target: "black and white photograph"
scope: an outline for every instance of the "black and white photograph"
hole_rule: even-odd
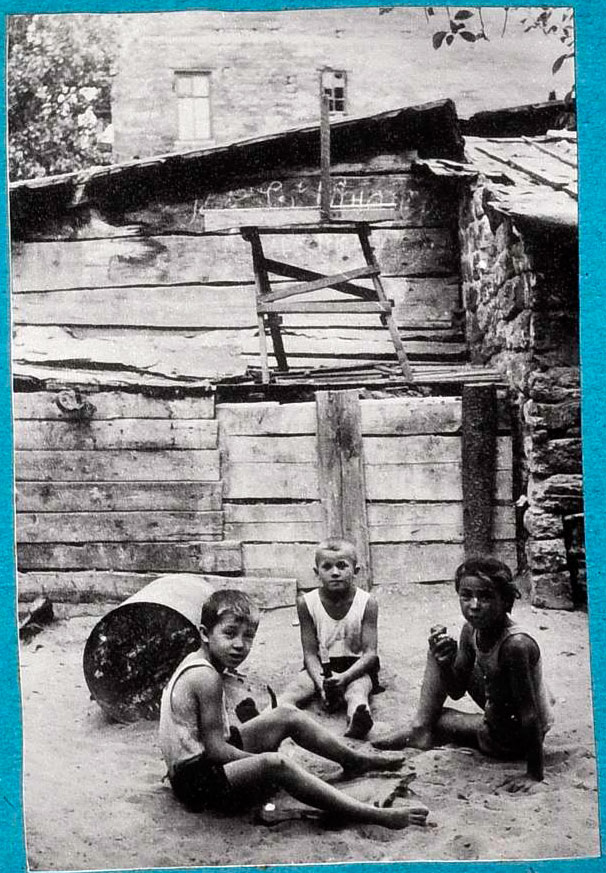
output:
[[[600,849],[584,527],[579,332],[578,194],[574,11],[566,7],[371,6],[292,10],[21,14],[8,16],[6,71],[10,230],[12,417],[25,836],[28,869],[76,871],[290,864],[567,859],[597,857]]]

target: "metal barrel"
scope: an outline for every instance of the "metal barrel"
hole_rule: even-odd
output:
[[[94,627],[87,641],[83,656],[83,670],[91,696],[112,719],[121,722],[133,722],[143,718],[158,718],[161,692],[180,661],[200,645],[199,625],[202,604],[215,589],[205,577],[191,574],[167,574],[159,577],[104,616]]]

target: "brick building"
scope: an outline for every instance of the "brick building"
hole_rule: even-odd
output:
[[[554,80],[550,69],[559,51],[559,43],[535,32],[523,34],[518,22],[512,21],[504,38],[500,38],[502,10],[484,12],[496,38],[471,44],[462,42],[434,51],[430,36],[444,24],[439,14],[428,20],[423,8],[393,8],[389,11],[376,8],[308,10],[281,12],[191,12],[120,15],[121,49],[113,91],[114,161],[121,161],[192,148],[211,146],[294,127],[318,119],[320,85],[329,92],[333,117],[361,116],[448,97],[455,101],[459,115],[465,118],[477,111],[544,101],[556,86],[563,93],[569,86],[565,69]]]

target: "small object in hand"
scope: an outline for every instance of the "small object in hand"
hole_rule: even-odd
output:
[[[259,712],[253,697],[247,697],[239,702],[235,707],[235,713],[241,723],[244,723],[259,715]]]
[[[430,632],[431,636],[441,636],[447,634],[447,627],[443,625],[435,625],[430,628]]]

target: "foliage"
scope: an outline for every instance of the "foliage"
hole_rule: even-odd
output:
[[[574,57],[574,22],[572,9],[564,7],[503,7],[503,23],[500,36],[505,35],[509,23],[510,13],[514,12],[525,32],[537,30],[550,37],[557,39],[562,45],[563,51],[553,63],[552,73],[556,74],[565,62]],[[482,7],[467,9],[462,8],[452,12],[450,7],[426,7],[427,18],[435,17],[438,12],[447,16],[446,28],[435,31],[432,38],[433,48],[438,49],[444,44],[450,47],[457,38],[470,43],[480,40],[490,40],[482,13]]]
[[[8,119],[9,171],[12,180],[69,172],[109,162],[110,156],[97,140],[105,119],[109,120],[113,51],[116,44],[113,17],[96,15],[15,15],[8,17],[7,95]]]

